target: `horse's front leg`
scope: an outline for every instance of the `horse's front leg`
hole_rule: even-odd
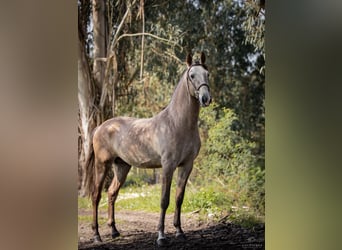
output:
[[[158,237],[157,242],[158,246],[164,246],[169,244],[169,240],[166,237],[164,232],[165,216],[167,208],[168,208],[170,196],[170,190],[172,178],[174,170],[174,168],[170,167],[163,167],[162,174],[162,183],[161,204],[161,209],[159,222],[158,229]]]
[[[193,161],[183,165],[178,168],[177,188],[176,191],[176,205],[174,217],[174,225],[176,229],[176,238],[183,240],[186,240],[186,237],[181,227],[181,207],[183,202],[186,184],[189,176],[192,170],[193,165]]]

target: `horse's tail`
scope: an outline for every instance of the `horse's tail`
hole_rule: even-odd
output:
[[[95,158],[93,144],[93,137],[95,130],[96,129],[94,129],[91,134],[90,143],[89,149],[88,156],[85,163],[85,171],[84,176],[85,180],[84,183],[82,196],[91,196],[94,190],[94,186],[95,164]]]

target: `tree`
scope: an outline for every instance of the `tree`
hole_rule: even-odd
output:
[[[265,41],[264,37],[265,29],[265,0],[249,0],[245,2],[244,8],[246,9],[247,18],[243,24],[243,27],[246,32],[246,42],[254,45],[256,49],[261,51],[265,59]]]
[[[92,86],[92,76],[90,68],[86,54],[85,31],[86,24],[84,23],[84,19],[82,20],[85,14],[79,13],[82,11],[86,13],[84,9],[79,9],[78,36],[78,95],[79,111],[78,124],[79,140],[78,144],[79,150],[79,177],[81,177],[79,180],[79,188],[84,185],[83,173],[85,173],[84,164],[85,161],[89,156],[91,144],[91,132],[94,127],[94,123],[92,117],[92,110],[91,106],[93,101],[94,90]]]

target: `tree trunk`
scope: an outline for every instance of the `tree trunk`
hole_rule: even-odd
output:
[[[106,7],[105,0],[93,0],[93,23],[94,45],[94,56],[93,73],[95,82],[98,88],[102,89],[105,73],[105,63],[101,60],[97,60],[97,59],[106,57],[108,37],[108,32],[106,20]]]
[[[91,132],[94,127],[94,122],[91,113],[92,96],[91,85],[91,74],[89,65],[85,53],[84,42],[82,38],[81,30],[79,30],[78,55],[78,91],[79,113],[79,129],[81,138],[81,142],[79,144],[80,149],[79,165],[81,169],[81,190],[85,189],[84,188],[85,174],[85,162],[89,155],[91,144]]]

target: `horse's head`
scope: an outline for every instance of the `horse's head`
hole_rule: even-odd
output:
[[[198,60],[193,63],[191,54],[188,54],[187,59],[188,70],[187,71],[187,82],[190,95],[191,95],[197,99],[198,99],[202,107],[204,107],[208,106],[211,102],[211,98],[209,85],[209,81],[208,79],[209,75],[207,67],[205,64],[205,55],[202,51],[201,54],[200,60]],[[190,84],[191,82],[190,87],[189,86],[189,82]]]

